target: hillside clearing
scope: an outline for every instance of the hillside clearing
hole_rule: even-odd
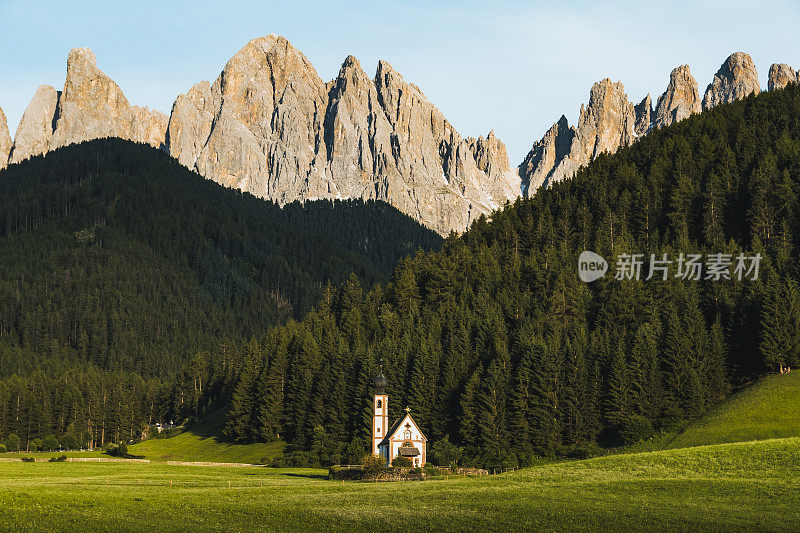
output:
[[[220,435],[225,423],[224,413],[217,413],[206,418],[185,431],[173,437],[160,439],[152,438],[137,444],[129,446],[129,453],[155,461],[196,461],[242,463],[258,464],[265,460],[281,454],[285,446],[283,442],[244,444],[230,444],[220,439]]]

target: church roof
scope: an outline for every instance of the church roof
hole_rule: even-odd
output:
[[[419,427],[413,419],[410,414],[407,414],[402,417],[396,420],[389,429],[382,440],[378,446],[386,444],[393,438],[398,431],[401,425],[404,421],[409,420],[415,427],[419,432],[422,437],[423,441],[427,442],[427,439],[419,428]]]
[[[420,455],[419,450],[410,442],[405,442],[398,450],[398,454],[401,456],[411,457]]]

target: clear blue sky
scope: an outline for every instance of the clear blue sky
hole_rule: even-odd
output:
[[[425,2],[410,0],[388,3],[339,0],[334,2],[217,2],[171,0],[126,2],[120,6],[100,1],[43,2],[32,0],[0,0],[0,105],[7,113],[12,137],[22,113],[39,84],[63,87],[67,53],[71,47],[88,46],[95,51],[100,67],[120,85],[131,103],[154,107],[168,113],[176,95],[202,79],[213,81],[227,60],[251,38],[271,33],[284,35],[310,59],[323,79],[332,79],[348,53],[358,57],[366,71],[373,75],[378,59],[386,59],[409,81],[417,84],[464,136],[484,134],[493,128],[508,147],[512,165],[518,164],[533,142],[563,114],[574,124],[581,102],[587,101],[591,83],[605,77],[622,81],[631,100],[637,102],[649,91],[655,100],[666,86],[671,68],[688,62],[702,92],[723,60],[735,50],[752,54],[764,87],[770,63],[785,62],[800,68],[800,3],[784,1],[758,7],[757,2],[666,2],[643,5],[636,2],[484,2],[463,1]]]

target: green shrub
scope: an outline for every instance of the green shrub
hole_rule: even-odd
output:
[[[49,458],[48,462],[66,462],[67,458],[67,456],[65,455],[60,455],[62,456],[54,457],[56,456]]]
[[[653,426],[649,420],[639,415],[629,415],[622,418],[618,424],[617,429],[619,436],[621,442],[626,445],[633,444],[647,440],[653,437],[655,433]]]
[[[8,452],[15,452],[19,451],[20,443],[20,438],[15,434],[10,434],[7,438],[5,444]]]
[[[42,442],[40,449],[44,451],[55,451],[59,450],[60,446],[59,441],[56,436],[51,434],[46,437]]]
[[[160,433],[153,427],[151,431],[151,438],[158,439],[166,439],[171,438],[180,434],[186,429],[182,427],[176,427],[162,430]]]
[[[23,457],[21,458],[22,462],[31,463],[35,462],[35,459],[31,457]]]
[[[445,436],[444,438],[438,441],[431,447],[429,459],[437,466],[447,466],[454,462],[456,463],[460,463],[463,455],[463,449],[450,442],[448,436]]]
[[[392,467],[407,467],[405,468],[411,467],[413,463],[408,457],[398,456],[393,459],[391,463]]]
[[[492,472],[499,472],[520,467],[515,453],[505,450],[499,450],[489,454],[484,458],[483,467]]]
[[[377,455],[368,454],[363,457],[362,464],[365,473],[375,473],[381,470],[386,464],[384,458]]]
[[[597,456],[602,455],[603,451],[600,446],[593,442],[577,444],[565,449],[564,455],[569,458],[574,459],[586,459]]]
[[[111,456],[123,458],[134,458],[128,452],[127,444],[124,441],[119,443],[107,443],[104,448],[105,453]]]
[[[114,443],[110,442],[104,445],[103,449],[106,454],[114,456],[117,455],[118,451],[118,445]]]
[[[428,476],[432,477],[441,475],[441,473],[440,469],[433,465],[429,463],[426,463],[424,467],[424,471]]]
[[[70,435],[63,435],[59,440],[61,449],[66,450],[74,450],[78,448],[77,440],[74,436]]]
[[[329,466],[328,479],[335,479],[337,474],[341,471],[341,467],[337,465],[334,465],[330,467]]]
[[[0,453],[5,453],[7,450],[5,445],[1,444],[0,445]]]

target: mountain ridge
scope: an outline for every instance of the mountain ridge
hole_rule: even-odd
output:
[[[385,61],[379,61],[374,79],[367,75],[355,57],[347,56],[336,78],[324,83],[308,59],[282,36],[270,35],[251,40],[229,60],[214,82],[201,81],[175,99],[170,115],[130,104],[119,86],[98,68],[95,55],[89,48],[75,48],[69,54],[63,91],[41,85],[26,110],[11,147],[0,133],[0,159],[14,163],[65,145],[103,137],[116,137],[162,148],[187,167],[216,182],[283,204],[298,200],[354,198],[385,201],[442,235],[466,229],[477,217],[488,214],[519,196],[519,177],[509,164],[505,145],[491,133],[478,139],[463,138],[415,84],[409,83]]]
[[[405,80],[387,61],[379,60],[374,77],[368,76],[355,56],[348,55],[335,78],[323,82],[311,62],[284,37],[269,35],[253,39],[233,55],[214,82],[202,81],[176,97],[169,115],[129,103],[120,87],[98,68],[95,55],[88,47],[70,50],[63,90],[40,85],[20,121],[12,141],[0,109],[0,168],[67,144],[103,137],[117,137],[160,147],[185,166],[216,182],[283,204],[298,200],[353,198],[384,200],[441,235],[466,230],[479,216],[488,215],[518,197],[571,176],[603,152],[611,153],[636,141],[650,131],[727,102],[736,101],[761,90],[754,63],[748,54],[738,51],[727,58],[702,94],[687,64],[672,70],[666,90],[654,101],[648,93],[637,105],[629,99],[621,82],[606,78],[592,85],[588,104],[582,104],[577,125],[571,126],[563,115],[533,146],[519,166],[510,165],[505,144],[491,131],[484,137],[463,137],[416,85]],[[800,81],[800,74],[786,64],[772,64],[768,78],[769,91]]]
[[[573,176],[579,168],[586,165],[603,152],[613,153],[621,147],[632,144],[652,129],[666,126],[719,105],[740,100],[761,90],[754,62],[747,53],[735,52],[729,56],[716,73],[701,99],[696,81],[687,65],[681,65],[671,71],[667,88],[658,99],[654,110],[648,93],[637,106],[630,101],[621,82],[614,83],[608,77],[592,85],[588,106],[582,103],[577,126],[570,126],[564,115],[532,147],[518,168],[524,194],[529,194],[536,189]],[[800,82],[800,76],[785,64],[773,64],[770,69],[769,90]]]

